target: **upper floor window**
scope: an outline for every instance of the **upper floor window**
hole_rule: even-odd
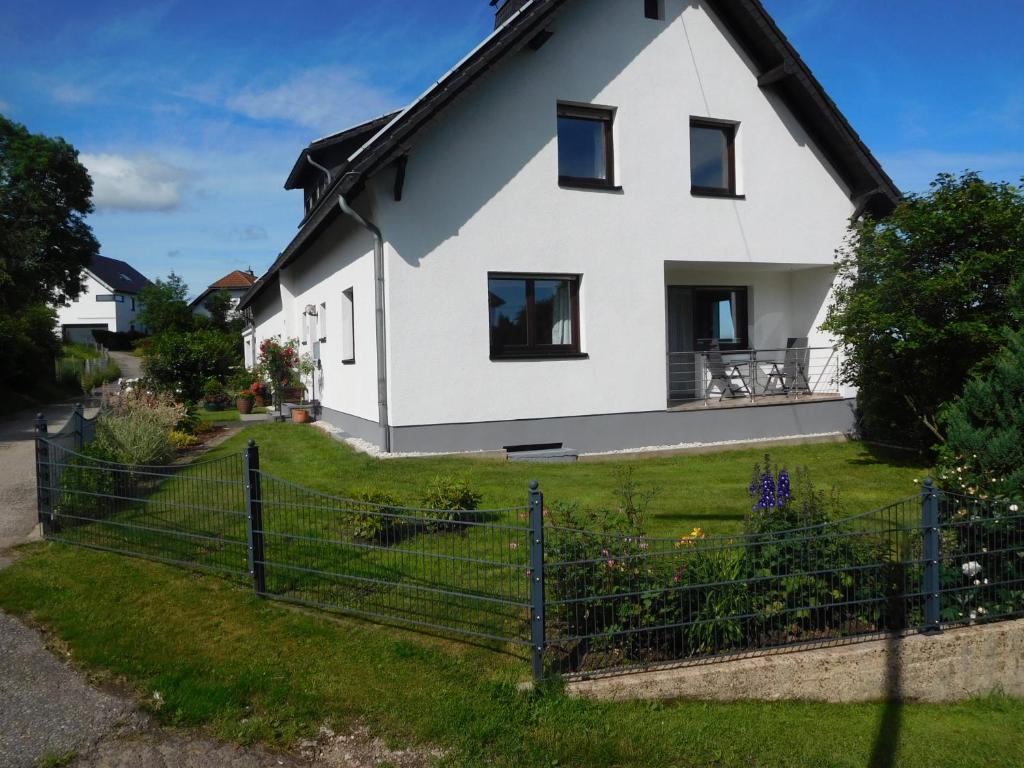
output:
[[[579,335],[579,277],[549,276],[545,275],[527,276],[491,274],[488,281],[488,300],[490,324],[490,347],[492,359],[523,357],[552,357],[576,355],[580,350]]]
[[[614,164],[612,127],[614,115],[613,110],[567,105],[558,106],[558,140],[559,184],[565,186],[595,188],[610,188],[614,186]]]
[[[644,0],[645,12],[646,18],[654,20],[664,20],[664,0]]]
[[[354,292],[352,287],[342,292],[341,310],[342,330],[342,363],[347,364],[355,363],[354,311]]]
[[[691,190],[695,194],[732,196],[736,195],[736,155],[735,148],[736,124],[730,123],[693,119],[690,126]]]

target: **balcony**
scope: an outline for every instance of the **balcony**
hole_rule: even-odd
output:
[[[773,405],[798,402],[841,399],[840,365],[841,353],[833,347],[810,347],[793,345],[785,348],[746,350],[719,350],[714,348],[690,352],[671,352],[667,356],[668,409],[680,411],[708,408],[728,408]]]

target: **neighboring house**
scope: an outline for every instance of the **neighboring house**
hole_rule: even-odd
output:
[[[853,428],[853,391],[840,385],[834,341],[820,330],[834,283],[833,259],[851,219],[890,212],[900,193],[757,0],[510,0],[498,9],[496,32],[405,110],[319,140],[301,153],[285,187],[305,190],[305,215],[297,236],[241,302],[253,320],[246,337],[253,351],[267,336],[299,337],[321,365],[315,381],[324,419],[389,451],[457,451],[553,446],[589,451],[839,432]]]
[[[139,291],[151,283],[148,279],[124,261],[97,256],[84,271],[83,289],[78,298],[67,305],[56,307],[62,338],[66,341],[82,343],[94,342],[92,330],[101,330],[123,333],[143,330],[136,320],[140,307],[137,299]]]
[[[238,305],[240,300],[257,281],[251,269],[247,271],[234,270],[212,284],[191,302],[190,307],[193,314],[209,317],[210,313],[205,305],[210,296],[222,290],[230,296],[230,309],[229,314],[233,316],[237,314]]]

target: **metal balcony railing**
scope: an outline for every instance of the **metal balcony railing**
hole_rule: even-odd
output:
[[[753,403],[771,398],[775,401],[782,397],[836,396],[840,394],[840,371],[841,353],[834,347],[792,347],[788,348],[745,350],[709,350],[669,353],[667,363],[668,400],[672,405],[702,401],[706,404],[745,399]]]

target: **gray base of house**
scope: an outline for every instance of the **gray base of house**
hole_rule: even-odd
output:
[[[559,446],[586,453],[627,450],[658,446],[761,440],[809,435],[853,433],[855,426],[855,400],[839,398],[752,407],[682,411],[659,411],[506,421],[391,427],[391,450],[397,453],[457,453],[499,450],[511,446]],[[321,419],[355,437],[379,446],[384,442],[378,423],[323,407]]]

